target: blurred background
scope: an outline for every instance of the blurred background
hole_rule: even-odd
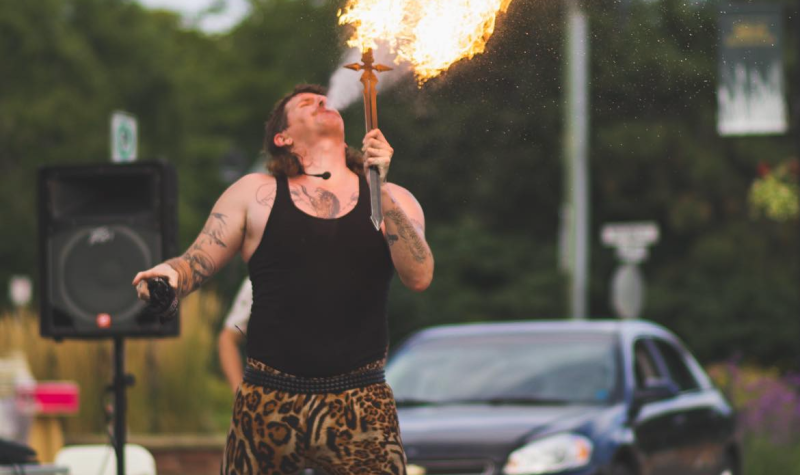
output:
[[[800,473],[800,387],[800,281],[798,227],[798,122],[800,21],[797,1],[762,0],[752,5],[782,5],[781,54],[789,127],[778,134],[722,136],[718,129],[720,15],[731,3],[717,0],[595,0],[582,6],[588,21],[588,245],[586,315],[590,318],[616,318],[610,290],[618,256],[600,240],[603,226],[611,222],[646,221],[658,224],[659,238],[640,267],[647,289],[640,317],[663,324],[681,337],[744,412],[748,439],[747,473]],[[81,412],[64,420],[67,438],[105,432],[104,389],[112,374],[110,342],[71,341],[59,344],[38,337],[36,172],[42,166],[109,162],[109,117],[113,110],[125,110],[138,117],[139,157],[169,161],[179,175],[179,247],[184,250],[195,238],[221,191],[242,174],[263,168],[263,125],[275,101],[299,82],[327,84],[345,52],[345,31],[335,20],[343,1],[269,0],[195,2],[195,9],[182,9],[180,2],[113,0],[0,0],[0,288],[7,289],[14,276],[29,276],[34,284],[32,303],[15,305],[9,292],[0,292],[0,353],[23,353],[36,380],[77,380],[81,389]],[[436,274],[430,290],[414,295],[395,282],[390,299],[390,330],[393,343],[424,327],[444,323],[498,320],[560,319],[572,316],[570,274],[563,271],[563,204],[570,185],[565,177],[567,8],[552,0],[513,0],[483,53],[419,87],[410,75],[379,94],[380,126],[395,150],[390,179],[412,191],[425,209],[428,240],[436,258]],[[128,418],[132,434],[225,433],[233,399],[217,363],[215,337],[246,268],[238,259],[184,305],[181,338],[130,343],[128,369],[136,375]],[[360,100],[343,111],[349,144],[359,144],[364,129]],[[188,383],[192,385],[191,398],[182,397]]]

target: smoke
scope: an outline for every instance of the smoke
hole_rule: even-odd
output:
[[[363,94],[363,86],[360,80],[362,72],[354,71],[343,67],[345,64],[361,63],[361,51],[357,48],[352,48],[345,52],[339,66],[330,78],[328,92],[328,101],[329,107],[342,111],[360,99]],[[375,62],[392,67],[391,71],[378,73],[378,83],[377,88],[378,92],[389,89],[402,78],[412,73],[412,68],[407,62],[399,65],[395,64],[396,55],[390,53],[388,47],[384,44],[379,44],[377,49],[373,50]]]

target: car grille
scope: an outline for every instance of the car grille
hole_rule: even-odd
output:
[[[494,474],[494,463],[487,460],[424,460],[422,461],[413,461],[408,463],[411,465],[416,465],[425,469],[425,475],[490,475]]]

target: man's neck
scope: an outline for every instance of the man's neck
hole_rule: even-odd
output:
[[[331,173],[330,183],[344,177],[349,170],[346,165],[345,145],[342,141],[336,140],[319,140],[310,146],[306,147],[297,147],[297,154],[300,158],[306,174],[321,174],[327,172]]]

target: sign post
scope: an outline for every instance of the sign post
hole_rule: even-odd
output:
[[[111,149],[112,161],[116,163],[125,163],[137,160],[138,146],[138,126],[136,118],[131,114],[120,111],[116,111],[112,114],[111,121]]]
[[[617,248],[617,255],[622,264],[618,267],[612,280],[611,297],[613,307],[619,317],[625,319],[632,319],[639,318],[645,299],[645,283],[639,268],[639,264],[647,259],[648,253],[647,247],[659,240],[659,229],[656,223],[650,222],[638,222],[636,223],[616,223],[605,225],[602,230],[602,240],[605,245]]]

